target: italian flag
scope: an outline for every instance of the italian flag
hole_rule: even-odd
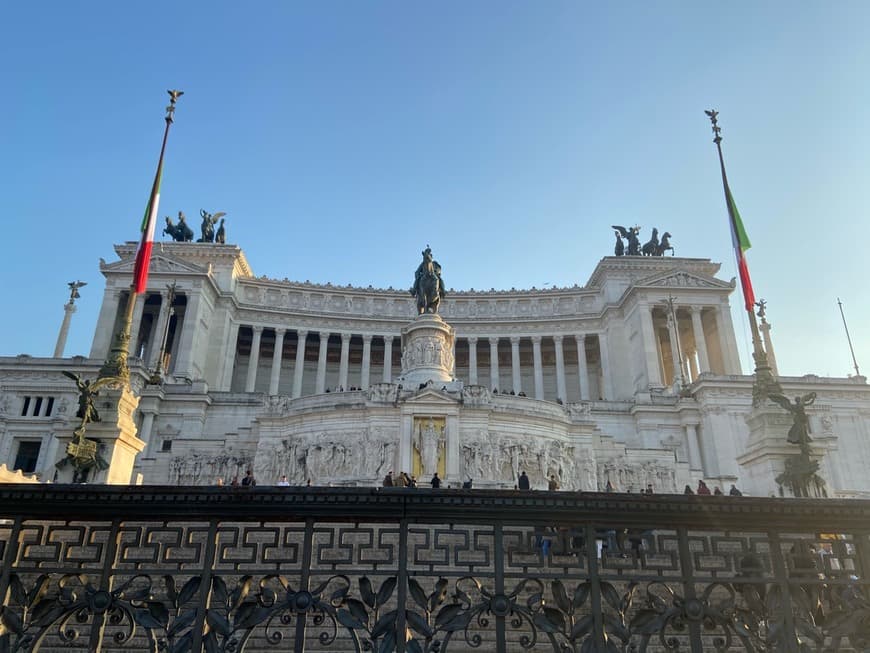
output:
[[[142,234],[135,262],[133,284],[133,290],[135,294],[141,294],[146,290],[151,255],[152,251],[157,219],[163,163],[161,153],[161,158],[148,204],[146,209],[141,228]]]
[[[747,263],[744,253],[752,246],[747,235],[738,210],[726,181],[725,187],[727,198],[732,240],[737,262],[746,311],[754,311],[755,298]]]

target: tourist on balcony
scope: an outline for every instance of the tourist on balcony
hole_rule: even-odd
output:
[[[560,489],[560,485],[556,479],[555,475],[551,475],[548,484],[548,491],[556,491]]]
[[[289,482],[286,475],[282,475],[280,479],[277,484],[277,486],[282,487],[289,487]]]
[[[256,481],[253,475],[252,469],[248,469],[244,478],[242,479],[241,484],[243,486],[252,488],[256,485]]]
[[[690,486],[690,485],[687,484],[685,487],[684,492],[684,494],[689,495],[694,495],[694,492]]]
[[[435,472],[430,482],[431,485],[433,489],[439,489],[441,486],[441,480],[439,477],[437,472]]]
[[[698,485],[696,492],[699,495],[712,495],[711,491],[708,487],[703,480],[699,480]]]
[[[733,484],[731,484],[731,487],[729,491],[729,495],[732,496],[742,496],[742,492]]]
[[[525,471],[522,471],[519,477],[518,482],[518,486],[519,490],[530,490],[530,482],[528,477]]]
[[[393,475],[393,471],[391,469],[384,478],[382,484],[383,487],[394,487]]]
[[[713,494],[717,496],[721,496],[724,494],[721,489],[717,486],[715,486],[714,489]]]

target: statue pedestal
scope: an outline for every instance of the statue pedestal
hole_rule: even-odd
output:
[[[746,419],[750,432],[745,452],[736,458],[742,470],[742,489],[745,494],[756,496],[795,496],[789,485],[778,485],[774,480],[786,471],[786,461],[795,459],[801,455],[801,447],[787,442],[787,435],[793,423],[792,416],[778,408],[771,406],[754,407]],[[810,445],[810,462],[819,463],[824,456],[824,450]],[[825,496],[824,492],[816,492],[811,489],[810,493],[814,496]]]
[[[430,381],[440,386],[453,382],[455,365],[454,352],[455,337],[453,328],[441,319],[439,315],[431,313],[425,313],[420,315],[411,323],[402,329],[402,369],[399,381],[409,390]]]
[[[132,393],[129,387],[125,385],[122,389],[102,388],[95,402],[101,418],[101,422],[92,422],[87,425],[85,436],[87,440],[97,443],[97,455],[109,466],[105,469],[100,469],[97,465],[89,470],[86,481],[90,484],[130,484],[136,456],[144,449],[146,443],[138,438],[133,415],[139,403],[139,398]],[[59,439],[58,453],[68,462],[59,469],[55,483],[72,483],[75,470],[71,459],[66,458],[68,447],[73,440],[73,433]]]

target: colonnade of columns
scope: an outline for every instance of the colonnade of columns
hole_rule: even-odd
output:
[[[225,363],[224,389],[248,392],[265,392],[270,395],[285,394],[294,397],[352,388],[367,389],[373,382],[392,382],[397,371],[392,364],[400,359],[393,349],[399,345],[399,336],[322,332],[311,334],[307,331],[257,325],[231,325]],[[457,337],[457,349],[461,351],[456,376],[468,384],[475,385],[482,383],[501,393],[528,396],[538,399],[567,402],[581,400],[614,398],[607,342],[603,332],[586,335]],[[489,344],[488,358],[483,352],[483,362],[489,373],[486,383],[486,369],[481,369],[478,346],[484,346],[484,340]],[[285,341],[295,333],[295,356],[291,351],[285,358]],[[264,360],[264,342],[271,344],[271,360]],[[591,366],[587,356],[587,339],[591,339],[593,361]],[[565,350],[566,337],[573,340],[568,357]],[[594,378],[590,379],[590,368],[594,369]],[[504,349],[509,343],[509,357]],[[289,369],[292,359],[292,377]],[[502,367],[510,365],[509,372]]]
[[[734,338],[730,312],[727,306],[704,307],[695,305],[683,306],[675,304],[673,314],[668,306],[660,302],[656,304],[647,303],[641,305],[641,326],[649,385],[653,387],[672,384],[679,379],[686,383],[695,380],[701,373],[712,372],[719,374],[741,374],[740,362]]]
[[[189,376],[192,363],[192,356],[196,334],[196,322],[201,300],[199,294],[180,292],[176,294],[171,311],[167,310],[170,292],[166,289],[160,291],[150,291],[136,295],[130,334],[130,356],[141,358],[148,369],[156,369],[164,334],[169,332],[164,354],[169,353],[174,357],[172,368],[176,373]],[[104,328],[95,338],[91,356],[101,358],[106,355],[115,332],[119,328],[121,316],[126,308],[126,302],[129,295],[127,291],[115,290],[111,297],[104,300],[103,310],[114,316],[114,322],[103,321],[102,314],[100,319],[102,324],[111,324],[111,329]]]

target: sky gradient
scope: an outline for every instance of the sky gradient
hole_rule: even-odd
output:
[[[430,244],[452,288],[503,289],[584,284],[600,258],[613,252],[612,224],[640,224],[643,243],[653,227],[672,232],[676,254],[722,262],[721,279],[737,276],[715,147],[704,109],[718,108],[729,182],[753,246],[746,254],[757,297],[766,300],[781,375],[845,376],[854,371],[836,301],[842,299],[859,363],[870,369],[870,304],[866,287],[866,182],[870,168],[870,138],[867,127],[870,2],[734,2],[726,6],[683,2],[328,2],[13,3],[1,10],[0,63],[6,94],[0,109],[3,237],[0,272],[7,288],[5,319],[0,320],[0,354],[52,355],[71,280],[85,280],[65,354],[88,354],[104,287],[98,259],[115,260],[112,244],[136,238],[157,162],[168,88],[184,89],[168,144],[160,217],[184,211],[196,227],[200,208],[226,212],[228,241],[243,248],[257,276],[381,287],[409,287],[424,244]],[[738,288],[731,302],[744,371],[750,371],[749,330]]]

